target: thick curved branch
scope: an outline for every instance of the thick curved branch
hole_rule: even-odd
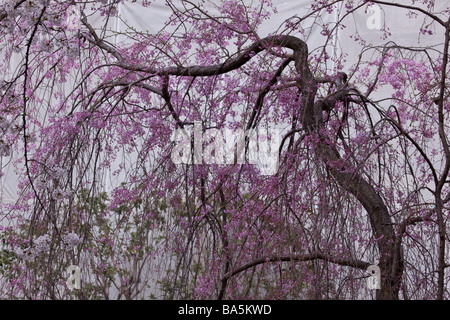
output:
[[[248,130],[255,126],[254,122],[257,115],[259,115],[265,97],[270,90],[271,87],[278,81],[278,77],[282,74],[283,70],[287,67],[292,60],[292,58],[289,58],[284,61],[267,84],[266,85],[260,92],[257,99],[248,123],[246,129]]]
[[[228,59],[224,63],[208,66],[191,66],[187,67],[179,66],[173,66],[159,69],[149,68],[143,66],[129,65],[125,63],[118,52],[103,42],[99,38],[94,36],[95,33],[92,29],[91,33],[96,41],[91,41],[96,45],[114,55],[119,61],[116,66],[129,70],[148,73],[156,75],[194,76],[201,77],[219,75],[238,69],[252,59],[252,57],[265,50],[274,47],[282,47],[294,50],[294,59],[296,62],[297,71],[306,72],[305,76],[309,79],[312,75],[309,68],[305,68],[307,65],[307,60],[308,50],[305,42],[293,36],[285,35],[281,35],[269,36],[260,40],[255,42],[243,51],[237,53],[235,57]]]
[[[225,274],[223,279],[228,279],[237,274],[263,263],[272,262],[283,262],[292,261],[301,262],[317,260],[322,260],[334,263],[342,266],[346,266],[355,268],[363,270],[366,270],[371,264],[367,262],[359,260],[352,259],[348,259],[333,257],[320,252],[303,255],[274,256],[261,257],[254,260]]]
[[[177,125],[183,127],[183,124],[173,106],[171,102],[171,98],[170,94],[168,90],[169,84],[169,76],[165,76],[163,79],[162,94],[163,99],[164,99],[169,110]]]

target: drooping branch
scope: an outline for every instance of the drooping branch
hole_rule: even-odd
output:
[[[449,143],[447,139],[447,135],[444,128],[445,117],[444,116],[444,95],[446,87],[447,71],[450,36],[450,17],[446,25],[443,59],[440,83],[440,87],[438,105],[438,130],[445,157],[445,164],[439,180],[436,186],[435,199],[436,208],[435,208],[439,230],[439,256],[438,279],[438,286],[437,299],[442,300],[444,296],[445,259],[446,248],[446,229],[443,215],[442,200],[442,195],[441,197],[442,190],[450,170],[450,150]]]
[[[287,67],[292,60],[293,59],[289,58],[284,61],[269,81],[260,92],[256,101],[255,106],[248,122],[246,129],[248,130],[255,127],[257,123],[254,123],[255,119],[260,112],[265,97],[270,90],[271,87],[278,81],[278,77],[282,74],[283,70]]]
[[[400,2],[391,3],[383,1],[375,0],[371,0],[372,3],[376,3],[381,5],[392,6],[410,10],[417,11],[418,11],[427,16],[431,18],[437,22],[441,25],[445,27],[446,23],[441,19],[437,16],[419,7],[412,6],[404,4],[398,3]]]

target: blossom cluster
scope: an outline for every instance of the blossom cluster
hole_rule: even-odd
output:
[[[26,261],[30,261],[37,257],[41,253],[50,251],[51,245],[51,238],[47,235],[43,235],[34,240],[31,246],[24,249],[16,248],[15,252],[18,257]],[[68,233],[62,237],[62,242],[66,251],[76,247],[81,241],[78,235],[74,233]]]

